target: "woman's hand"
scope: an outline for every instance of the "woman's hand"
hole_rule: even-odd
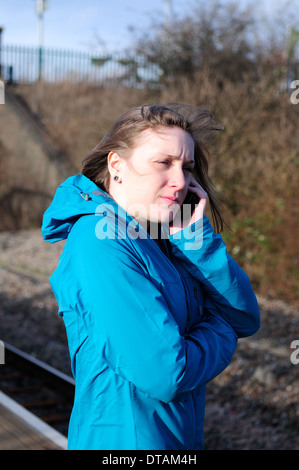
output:
[[[197,196],[198,200],[195,207],[191,215],[191,205],[187,203],[182,205],[180,210],[174,218],[170,227],[170,234],[173,234],[191,225],[195,222],[200,219],[204,216],[208,197],[207,193],[203,189],[192,177],[188,188],[188,192],[193,193]]]

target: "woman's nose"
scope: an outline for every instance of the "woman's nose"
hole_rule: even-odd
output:
[[[181,169],[175,168],[177,169],[173,169],[173,170],[170,177],[169,184],[170,186],[174,187],[178,190],[180,190],[184,189],[186,183],[185,178],[185,176],[183,170]]]

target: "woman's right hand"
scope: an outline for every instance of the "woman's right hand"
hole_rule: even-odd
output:
[[[185,217],[186,213],[188,209],[184,211],[184,202],[180,210],[174,219],[170,227],[170,233],[171,235],[190,226],[195,222],[202,218],[205,214],[206,207],[208,196],[201,186],[192,178],[191,179],[190,184],[188,188],[188,192],[194,193],[198,197],[198,201],[195,206],[195,208],[192,213],[190,217]],[[183,212],[183,217],[181,217],[181,212]]]

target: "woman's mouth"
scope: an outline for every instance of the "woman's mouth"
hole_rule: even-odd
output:
[[[162,198],[166,203],[170,205],[175,204],[179,204],[179,199],[175,197],[171,196],[161,196],[161,200]]]

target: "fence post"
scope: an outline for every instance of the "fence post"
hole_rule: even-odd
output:
[[[43,61],[42,56],[43,52],[42,51],[42,47],[39,47],[39,59],[38,63],[39,61],[38,70],[39,70],[38,75],[38,81],[41,81],[42,77],[42,59]]]

